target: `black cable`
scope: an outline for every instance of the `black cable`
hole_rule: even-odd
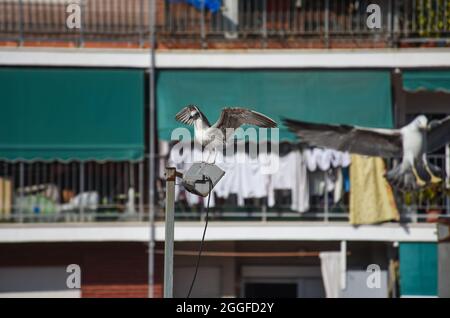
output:
[[[191,283],[187,297],[189,299],[197,276],[200,260],[203,248],[203,245],[207,228],[208,224],[209,207],[212,187],[212,182],[210,178],[208,178],[209,186],[210,186],[209,191],[207,203],[206,212],[206,216],[205,225],[202,237],[200,244],[199,251],[197,259],[195,271],[192,282]]]

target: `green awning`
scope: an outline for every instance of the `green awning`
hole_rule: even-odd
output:
[[[400,272],[400,291],[402,296],[437,296],[438,292],[438,286],[437,275],[438,271],[437,256],[437,243],[407,243],[400,243],[399,250]]]
[[[12,160],[137,160],[143,158],[144,146],[144,121],[143,117],[144,97],[144,72],[139,70],[81,69],[54,69],[14,68],[0,68],[0,106],[2,110],[0,120],[0,159]]]
[[[216,121],[223,106],[241,106],[254,109],[270,116],[278,122],[284,117],[316,122],[354,124],[387,128],[393,125],[391,105],[391,88],[389,71],[299,70],[160,70],[157,77],[157,107],[159,138],[169,140],[173,129],[182,125],[174,120],[174,116],[183,107],[189,104],[197,104],[212,121]],[[294,136],[283,127],[280,131],[280,139],[294,140]]]
[[[426,70],[416,70],[414,71],[405,71],[403,74],[403,86],[406,91],[414,92],[422,90],[433,91],[438,91],[450,93],[450,70],[438,70],[434,71]]]

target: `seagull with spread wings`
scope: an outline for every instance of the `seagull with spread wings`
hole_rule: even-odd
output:
[[[202,113],[198,107],[194,105],[189,105],[177,113],[175,117],[177,121],[185,124],[194,126],[195,141],[204,146],[214,150],[214,161],[218,150],[225,145],[234,134],[235,130],[241,126],[246,124],[266,128],[274,128],[278,126],[272,119],[258,112],[244,108],[234,107],[224,108],[218,120],[212,125],[210,123],[206,116]]]
[[[362,155],[390,158],[401,158],[402,162],[386,173],[387,180],[394,186],[402,190],[413,190],[428,183],[434,183],[444,176],[441,169],[431,164],[427,160],[426,154],[437,150],[450,142],[450,115],[443,119],[429,122],[425,115],[420,115],[409,124],[399,129],[381,129],[344,125],[317,124],[289,119],[283,120],[286,126],[305,142],[313,146],[324,147]]]

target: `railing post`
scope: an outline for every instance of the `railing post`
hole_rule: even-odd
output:
[[[143,221],[144,209],[144,170],[143,161],[141,161],[140,160],[138,170],[139,168],[139,221]]]
[[[85,18],[84,20],[85,8],[85,0],[80,0],[80,15],[81,21],[79,31],[79,47],[83,47],[84,45],[84,26]]]
[[[79,184],[80,196],[80,210],[79,208],[80,216],[80,221],[83,222],[84,220],[84,205],[88,200],[88,199],[84,194],[85,189],[84,184],[84,162],[80,162],[80,174],[79,178],[80,186]]]
[[[394,11],[393,30],[392,40],[398,48],[399,44],[398,41],[400,34],[400,10],[399,6],[401,6],[396,2],[395,2],[393,10]]]
[[[262,209],[262,222],[267,222],[267,204],[263,204]]]
[[[206,39],[205,20],[205,0],[201,0],[201,17],[200,26],[201,46],[202,48],[206,48]]]
[[[19,167],[19,186],[21,190],[19,194],[20,198],[19,215],[19,222],[21,223],[23,222],[23,218],[24,198],[24,164],[21,160]]]
[[[325,0],[324,20],[324,42],[325,48],[329,48],[329,0]]]
[[[326,170],[324,173],[324,180],[325,184],[324,189],[324,221],[327,222],[329,221],[329,214],[328,216],[329,210],[329,201],[327,188],[328,182],[328,174]]]
[[[262,17],[262,31],[261,29],[262,35],[262,46],[263,48],[267,48],[267,0],[263,0]]]
[[[447,9],[448,7],[447,0],[444,0],[444,8],[446,9],[442,10],[444,11],[444,21],[445,21],[447,22],[443,23],[443,32],[445,33],[447,30],[447,24],[448,18],[447,14],[448,14],[446,7]]]
[[[24,40],[24,15],[23,4],[23,0],[19,0],[19,46],[23,46]]]
[[[393,44],[393,29],[392,25],[393,15],[393,10],[394,6],[392,4],[392,0],[388,0],[388,5],[387,24],[387,28],[388,30],[387,35],[387,39],[388,47],[392,48]]]
[[[127,213],[129,213],[134,217],[135,217],[137,213],[135,205],[135,201],[136,195],[135,196],[136,190],[135,167],[132,161],[131,160],[128,164],[128,171],[129,179],[128,192],[127,190],[128,196],[128,200]]]
[[[445,148],[445,159],[444,157],[446,176],[445,187],[446,189],[450,189],[450,144],[447,144]],[[446,205],[447,215],[450,215],[450,197],[448,194],[446,197]]]
[[[142,47],[144,46],[144,7],[144,1],[146,0],[140,0],[140,8],[139,27],[139,38],[138,43],[139,41],[139,46]],[[153,0],[149,0],[151,1]]]

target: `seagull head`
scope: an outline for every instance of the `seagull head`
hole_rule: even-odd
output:
[[[426,116],[422,115],[416,117],[414,121],[415,126],[421,130],[427,130],[428,128],[428,120]]]
[[[189,112],[189,118],[195,120],[199,118],[200,118],[201,115],[199,109],[194,105],[189,105],[185,108],[187,108]]]

